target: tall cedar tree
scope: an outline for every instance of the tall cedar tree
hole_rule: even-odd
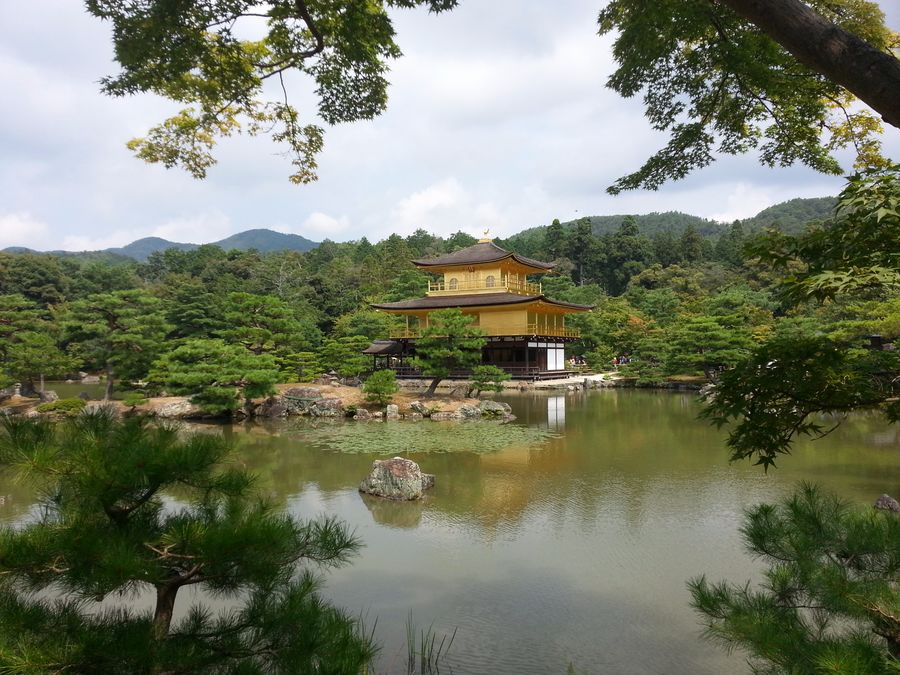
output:
[[[359,545],[343,524],[330,519],[304,523],[265,501],[254,491],[252,475],[228,464],[229,445],[221,436],[210,434],[185,435],[176,428],[149,425],[143,418],[119,419],[101,409],[60,424],[10,417],[0,421],[0,465],[20,471],[42,497],[28,522],[0,529],[0,670],[5,672],[142,673],[358,673],[373,655],[373,644],[359,633],[357,622],[316,595],[320,581],[304,563],[327,567],[345,564]],[[233,609],[217,613],[198,603],[174,622],[180,590],[190,586],[231,600]],[[148,612],[128,600],[136,596],[156,598]]]
[[[432,311],[428,318],[429,323],[416,343],[416,355],[414,363],[425,375],[433,378],[425,395],[431,397],[442,379],[447,377],[455,370],[471,368],[481,363],[481,350],[486,343],[481,330],[473,325],[473,317],[464,314],[457,308]]]

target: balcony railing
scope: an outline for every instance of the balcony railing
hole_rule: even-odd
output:
[[[525,295],[542,295],[542,287],[540,283],[534,283],[509,278],[489,285],[484,280],[470,281],[458,281],[454,284],[448,284],[442,281],[429,282],[428,296],[452,295],[468,293],[475,291],[507,292]]]
[[[541,335],[559,337],[576,338],[580,338],[580,330],[562,327],[541,326],[532,322],[532,324],[528,324],[528,334],[533,335]]]
[[[527,330],[523,333],[516,329],[508,329],[503,333],[506,335],[515,335],[519,334],[528,335],[537,335],[553,337],[580,338],[580,330],[562,327],[554,327],[540,326],[536,324],[528,324]],[[401,328],[391,331],[390,336],[391,339],[413,339],[421,337],[422,333],[422,328]],[[489,332],[487,336],[493,336]]]

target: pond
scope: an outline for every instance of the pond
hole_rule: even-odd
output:
[[[325,594],[354,613],[363,613],[383,646],[376,672],[405,672],[405,622],[410,611],[419,628],[433,627],[438,634],[458,633],[443,666],[455,673],[526,674],[565,673],[570,664],[580,673],[626,673],[709,674],[748,672],[742,654],[729,655],[702,640],[684,582],[699,573],[739,581],[758,577],[759,565],[743,552],[738,532],[744,508],[788,494],[800,479],[812,480],[852,501],[870,505],[882,492],[900,494],[897,430],[873,415],[857,414],[824,440],[802,443],[769,474],[746,464],[728,465],[723,434],[695,418],[700,406],[694,394],[622,390],[505,396],[518,418],[513,424],[409,422],[372,423],[295,421],[215,428],[237,440],[240,461],[260,475],[263,488],[299,517],[334,513],[353,527],[366,545],[352,565],[328,574]],[[395,503],[361,496],[356,488],[376,457],[407,455],[437,477],[436,487],[422,503]],[[10,485],[0,509],[0,519],[16,518],[27,509],[29,498]]]

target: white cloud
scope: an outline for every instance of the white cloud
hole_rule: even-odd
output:
[[[84,249],[123,244],[150,234],[177,241],[209,242],[248,228],[267,227],[319,240],[380,239],[393,232],[408,234],[420,227],[443,235],[461,229],[477,236],[488,226],[495,237],[573,216],[677,210],[728,220],[791,197],[836,194],[842,181],[804,169],[760,169],[754,156],[730,158],[656,192],[634,192],[613,198],[603,191],[617,177],[635,169],[666,141],[643,118],[640,97],[626,101],[603,87],[613,67],[609,39],[596,37],[597,0],[565,0],[559,3],[523,3],[519,0],[468,0],[453,11],[436,16],[424,11],[391,10],[405,57],[392,64],[389,109],[378,119],[328,129],[317,183],[299,188],[288,183],[289,164],[267,138],[232,137],[216,146],[219,163],[201,183],[178,170],[140,163],[123,147],[126,141],[159,121],[175,106],[150,95],[111,100],[99,93],[97,79],[115,71],[108,26],[88,16],[81,5],[60,0],[18,4],[16,21],[0,25],[0,79],[11,105],[0,108],[0,201],[4,213],[2,245]],[[312,122],[312,89],[303,77],[290,76],[291,99]],[[900,155],[900,132],[888,129],[885,146],[894,157]]]
[[[142,236],[154,236],[182,243],[207,243],[225,238],[243,229],[236,226],[228,216],[221,212],[216,211],[209,213],[202,213],[190,216],[175,218],[153,228],[149,233]]]
[[[0,214],[0,248],[11,246],[24,246],[38,249],[48,245],[49,228],[47,224],[36,219],[29,213],[24,212]]]
[[[350,226],[350,220],[346,216],[334,217],[321,212],[312,212],[303,223],[298,234],[314,239],[318,238],[341,239],[341,235],[346,233]]]
[[[722,222],[729,223],[735,220],[747,218],[752,216],[775,202],[770,191],[765,188],[756,187],[745,183],[738,183],[727,195],[724,209],[713,213],[709,218]]]
[[[61,243],[54,248],[73,251],[96,250],[124,246],[138,239],[149,237],[159,237],[173,242],[184,243],[208,243],[222,239],[240,231],[227,216],[220,212],[210,212],[174,218],[156,226],[131,229],[118,229],[101,236],[69,235],[64,237]]]
[[[398,232],[405,232],[421,227],[437,231],[453,225],[449,224],[467,207],[470,200],[468,195],[457,179],[451,177],[435,183],[400,200],[391,212],[391,223]]]

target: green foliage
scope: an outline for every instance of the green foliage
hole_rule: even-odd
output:
[[[732,649],[737,647],[747,652],[755,672],[788,673],[895,673],[900,649],[900,598],[896,582],[900,569],[900,520],[895,513],[872,509],[858,510],[806,484],[779,505],[762,504],[748,511],[741,531],[748,550],[768,564],[763,582],[758,590],[747,584],[709,583],[704,576],[689,582],[693,606],[702,617],[707,637]]]
[[[310,568],[321,569],[346,563],[359,544],[343,525],[331,519],[303,522],[273,506],[254,491],[252,475],[227,463],[230,446],[219,434],[185,435],[176,428],[152,426],[139,416],[120,421],[105,412],[90,412],[59,425],[14,418],[0,419],[0,464],[19,472],[42,498],[29,522],[0,529],[0,670],[7,672],[86,672],[101,673],[174,672],[227,672],[356,673],[366,666],[375,650],[353,619],[317,596],[319,581]],[[230,600],[236,607],[225,615],[197,603],[177,622],[172,622],[181,590],[189,586]],[[155,604],[149,613],[124,600],[136,593],[155,593]],[[118,599],[112,609],[100,606],[104,598]]]
[[[733,369],[722,374],[715,394],[702,414],[719,426],[734,422],[727,439],[734,460],[757,457],[757,463],[765,467],[774,465],[777,455],[789,453],[793,438],[798,434],[820,437],[840,421],[818,416],[845,413],[861,408],[881,407],[892,421],[900,416],[900,406],[895,398],[900,391],[894,373],[900,372],[900,353],[847,348],[822,336],[778,336],[753,350],[748,358]]]
[[[74,367],[75,362],[60,350],[56,340],[53,335],[56,331],[56,326],[46,319],[44,314],[34,302],[19,294],[0,295],[0,372],[7,381],[25,381],[31,383],[42,374],[53,376],[63,375]]]
[[[163,303],[157,298],[143,290],[127,290],[89,296],[70,305],[64,317],[64,325],[70,345],[77,355],[87,359],[91,363],[105,367],[107,372],[107,399],[112,393],[114,374],[134,380],[144,377],[154,359],[162,350],[169,327],[166,323]]]
[[[215,414],[233,413],[240,408],[242,400],[248,402],[253,398],[267,396],[274,393],[274,384],[279,381],[280,373],[273,357],[265,354],[257,355],[238,345],[228,344],[218,339],[192,339],[185,342],[156,361],[149,375],[149,380],[162,386],[172,393],[191,396],[193,401],[206,411]]]
[[[370,346],[369,338],[362,336],[357,335],[326,340],[319,352],[319,361],[322,367],[329,372],[333,371],[342,377],[358,377],[371,366],[371,361],[368,355],[362,354],[363,350]]]
[[[321,336],[316,326],[307,321],[300,320],[285,302],[276,297],[239,292],[234,292],[227,296],[224,306],[224,320],[227,327],[219,331],[219,335],[229,343],[242,345],[255,354],[267,353],[277,356],[297,351],[309,350],[317,345]]]
[[[480,365],[473,368],[471,377],[472,381],[471,390],[477,398],[482,391],[502,392],[504,387],[502,383],[511,379],[511,376],[499,367],[491,365]]]
[[[748,360],[724,376],[705,416],[720,425],[736,421],[728,440],[734,459],[757,457],[757,462],[765,467],[773,465],[777,455],[789,452],[792,440],[798,433],[818,437],[837,421],[827,425],[815,417],[824,413],[846,413],[860,408],[879,407],[892,422],[900,417],[900,406],[896,399],[900,360],[897,351],[862,350],[852,344],[837,342],[833,337],[858,337],[866,322],[854,325],[853,320],[832,328],[833,338],[818,330],[780,330],[776,323],[773,339],[754,350]],[[802,270],[785,277],[782,296],[793,302],[814,298],[837,300],[831,309],[839,315],[858,305],[859,298],[896,291],[900,264],[896,252],[900,243],[900,170],[896,168],[851,177],[839,200],[836,220],[830,227],[815,229],[794,239],[776,233],[757,247],[757,252],[784,270]],[[889,314],[881,314],[881,328],[897,330]],[[889,294],[880,310],[889,312],[891,305]]]
[[[870,112],[854,107],[855,97],[838,84],[800,62],[765,33],[730,9],[726,3],[710,4],[704,0],[667,0],[649,5],[638,0],[613,0],[599,13],[600,34],[616,33],[613,52],[619,67],[608,80],[608,86],[627,98],[644,91],[645,112],[653,127],[670,133],[669,143],[638,170],[616,181],[608,190],[613,194],[636,188],[656,189],[667,180],[678,179],[713,162],[715,153],[740,154],[759,147],[761,162],[769,166],[784,166],[799,162],[826,173],[841,173],[832,151],[849,145],[856,149],[858,166],[878,166],[882,161],[876,136],[881,130],[880,120]],[[894,38],[885,25],[883,13],[874,2],[812,0],[806,4],[883,52],[890,53]],[[829,129],[830,136],[823,138],[822,129]]]
[[[6,359],[3,366],[5,371],[15,379],[33,384],[42,374],[50,377],[63,375],[73,370],[76,363],[75,359],[61,351],[57,345],[56,341],[50,334],[27,331],[17,334],[13,347]]]
[[[311,382],[325,373],[324,369],[319,360],[318,355],[314,352],[298,352],[283,357],[280,361],[282,375],[286,378],[286,381]]]
[[[71,416],[76,415],[82,411],[86,405],[86,401],[80,398],[65,398],[41,404],[36,407],[37,412],[44,413],[55,412]]]
[[[0,252],[0,293],[7,295],[20,295],[44,308],[60,303],[72,293],[72,278],[79,267],[76,262],[53,256],[38,255],[32,253],[10,254]]]
[[[617,350],[608,345],[598,345],[593,349],[585,353],[584,357],[590,369],[599,372],[611,370],[613,366],[613,361],[618,355]]]
[[[481,361],[481,349],[486,344],[482,331],[473,325],[473,317],[456,308],[433,311],[429,315],[429,323],[416,343],[416,355],[414,363],[425,375],[434,378],[428,390],[428,395],[433,394],[441,379],[447,378],[453,370],[473,367]]]
[[[571,323],[582,331],[582,341],[586,352],[601,350],[613,352],[613,356],[634,353],[638,343],[646,333],[650,325],[647,319],[623,298],[611,298],[587,314],[577,316]]]
[[[416,298],[424,296],[428,288],[428,277],[417,270],[403,270],[394,278],[384,296],[384,300],[388,302],[392,302]]]
[[[377,370],[368,377],[363,386],[367,401],[380,405],[386,405],[391,402],[393,395],[399,391],[399,387],[396,381],[396,375],[393,370],[385,369]]]
[[[333,336],[338,337],[362,336],[370,340],[387,338],[393,328],[397,327],[398,319],[395,315],[368,309],[358,310],[340,317],[336,320],[333,329]],[[425,294],[424,290],[415,297],[420,297]]]
[[[127,406],[133,407],[146,404],[148,400],[144,393],[140,392],[127,392],[122,398],[122,402]]]
[[[714,377],[717,371],[732,367],[743,360],[749,353],[752,343],[749,333],[743,326],[730,324],[718,317],[698,317],[686,320],[673,328],[670,339],[670,349],[666,361],[666,369],[671,373],[702,370],[708,379]]]
[[[831,299],[838,295],[881,289],[900,289],[900,264],[897,254],[900,249],[900,166],[895,165],[882,170],[866,172],[850,177],[838,200],[834,221],[826,227],[820,226],[796,238],[773,232],[755,244],[753,252],[787,274],[783,284],[783,293],[788,300],[796,303],[810,298],[820,300]]]
[[[304,72],[314,83],[318,117],[329,125],[373,118],[386,109],[388,61],[401,56],[386,5],[408,7],[423,5],[436,12],[454,7],[456,0],[399,0],[342,5],[275,0],[261,9],[249,2],[187,3],[159,11],[151,4],[124,3],[114,0],[89,0],[88,11],[111,25],[116,58],[122,72],[102,80],[103,92],[115,96],[151,93],[175,101],[182,110],[151,129],[145,137],[131,140],[128,146],[142,159],[169,167],[179,166],[201,179],[215,162],[212,151],[218,139],[240,132],[254,136],[267,133],[286,150],[294,169],[290,182],[304,184],[316,179],[316,157],[323,145],[323,129],[304,117],[281,93],[269,99],[266,83],[274,77],[284,86],[284,71]],[[254,40],[247,39],[244,27],[262,12],[266,16],[265,33]]]
[[[5,362],[12,355],[17,336],[24,332],[30,331],[42,323],[42,313],[35,303],[20,294],[11,294],[7,295],[0,295],[0,362]]]

